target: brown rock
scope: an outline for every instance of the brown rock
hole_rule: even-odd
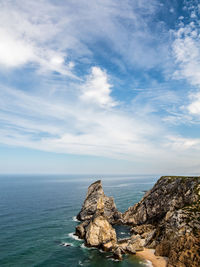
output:
[[[113,254],[114,258],[120,260],[122,260],[123,259],[122,254],[122,249],[120,247],[116,247],[118,248],[114,249]]]
[[[187,205],[191,205],[193,203],[198,201],[200,196],[196,193],[197,187],[200,182],[200,177],[164,177],[166,176],[160,178],[153,188],[147,192],[141,201],[132,207],[129,208],[123,215],[124,222],[128,224],[138,225],[143,224],[157,224],[164,218],[168,211],[173,211],[182,208]],[[166,215],[169,216],[170,214]]]
[[[104,193],[102,186],[102,184],[100,180],[99,180],[89,186],[85,201],[84,202],[81,210],[77,216],[77,219],[81,221],[90,220],[91,220],[97,209],[97,203],[100,198],[101,200],[101,204],[99,203],[102,207],[104,211],[104,215],[108,218],[109,222],[113,223],[122,217],[121,213],[117,211],[114,201],[112,197],[107,197]]]
[[[117,240],[115,231],[111,225],[108,221],[106,217],[102,215],[95,217],[90,221],[90,222],[87,228],[86,236],[85,237],[87,245],[92,246],[98,247],[104,244],[109,242],[113,243],[113,246],[115,244]]]
[[[79,238],[84,239],[85,238],[86,230],[85,228],[88,226],[89,222],[90,221],[84,221],[84,222],[77,226],[76,227],[76,232],[75,233]]]
[[[124,252],[133,254],[137,251],[142,250],[144,246],[151,248],[155,248],[155,255],[168,257],[168,267],[200,267],[200,177],[169,177],[161,177],[152,189],[146,193],[142,200],[134,206],[129,208],[124,214],[119,213],[114,204],[113,199],[104,195],[101,183],[102,182],[98,181],[89,187],[87,196],[81,211],[77,217],[85,222],[78,226],[76,232],[80,237],[85,239],[86,243],[91,246],[103,247],[105,251],[113,251],[115,257],[121,260]],[[130,237],[117,242],[115,230],[112,228],[111,223],[119,223],[133,225],[131,231],[135,234]]]

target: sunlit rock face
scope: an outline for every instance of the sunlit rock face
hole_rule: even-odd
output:
[[[105,216],[101,215],[99,215],[92,219],[87,229],[86,237],[85,238],[87,245],[91,246],[95,246],[98,247],[109,242],[111,242],[111,243],[113,247],[116,243],[117,242],[116,233],[114,229],[108,221]]]
[[[96,210],[95,208],[94,214],[90,220],[85,221],[81,224],[76,227],[76,232],[78,236],[85,239],[85,241],[86,245],[96,247],[104,247],[104,245],[112,249],[115,245],[117,241],[116,232],[108,220],[108,218],[105,214],[105,208],[106,204],[104,201],[105,199],[104,194],[100,194],[100,196],[97,200],[96,205],[95,203]],[[98,183],[93,186],[95,186],[99,185],[99,181]],[[89,187],[90,191],[91,187]],[[101,188],[100,186],[100,190],[101,192]],[[94,192],[94,190],[91,191]]]
[[[146,193],[141,201],[127,210],[123,215],[124,223],[133,225],[132,232],[137,233],[146,238],[144,246],[156,249],[155,254],[168,257],[168,267],[176,266],[180,267],[193,266],[195,267],[200,266],[200,177],[174,177],[161,177],[152,189]]]
[[[157,223],[164,218],[169,211],[172,212],[177,209],[190,205],[198,200],[198,194],[195,193],[195,189],[199,183],[199,179],[196,177],[161,177],[151,190],[147,192],[141,201],[135,205],[131,207],[124,213],[123,218],[125,223],[135,225],[151,223]]]
[[[121,218],[121,213],[117,211],[114,201],[112,197],[107,197],[104,193],[102,186],[102,184],[100,180],[99,180],[89,186],[85,201],[84,202],[81,210],[77,216],[77,219],[81,221],[91,220],[96,211],[97,207],[97,203],[100,198],[101,198],[104,204],[104,214],[107,218],[109,222],[113,224],[114,223],[119,219]]]

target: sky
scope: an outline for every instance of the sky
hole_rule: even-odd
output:
[[[103,174],[128,174],[195,175],[200,173],[200,1],[196,0],[83,0],[0,0],[0,173]]]

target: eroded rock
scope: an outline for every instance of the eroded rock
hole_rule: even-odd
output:
[[[85,201],[84,202],[81,210],[77,216],[77,219],[81,221],[90,220],[91,220],[96,211],[97,207],[97,203],[100,198],[101,198],[104,205],[104,215],[106,216],[110,223],[114,223],[121,218],[122,218],[122,214],[117,210],[113,199],[112,197],[107,197],[104,193],[100,179],[89,186]]]
[[[135,205],[131,207],[123,214],[123,218],[125,223],[134,225],[149,224],[158,224],[166,215],[168,211],[174,212],[174,210],[182,208],[187,205],[190,205],[195,202],[198,201],[199,197],[195,192],[199,183],[200,178],[196,177],[161,177],[155,185],[151,190],[147,192],[141,201]]]
[[[113,245],[117,242],[116,233],[114,229],[108,221],[106,217],[102,215],[98,215],[100,216],[95,216],[90,222],[87,228],[86,234],[85,238],[87,245],[92,246],[99,247],[105,243],[111,242]]]
[[[89,221],[85,221],[83,222],[77,226],[76,227],[76,232],[75,233],[79,238],[84,239],[85,238],[86,230],[87,225],[88,227]]]

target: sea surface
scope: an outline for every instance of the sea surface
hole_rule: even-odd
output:
[[[100,176],[60,175],[0,175],[0,267],[27,267],[31,266],[46,267],[74,267],[78,266],[93,267],[126,267],[130,266],[134,267],[151,266],[150,263],[144,261],[134,256],[125,256],[122,262],[115,261],[108,257],[111,255],[93,248],[86,248],[83,241],[73,235],[76,226],[79,222],[76,221],[75,217],[80,210],[86,195],[87,189],[90,184],[98,179],[102,179],[104,191],[108,196],[113,196],[117,207],[122,212],[142,198],[146,190],[151,188],[159,177],[143,176]],[[117,234],[120,238],[128,236],[128,229],[124,227],[116,227]]]

